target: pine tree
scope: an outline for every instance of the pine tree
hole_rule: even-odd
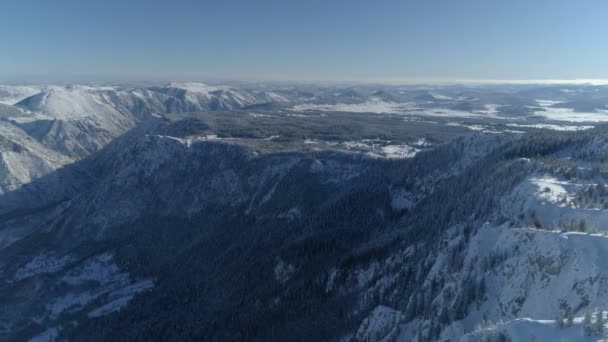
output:
[[[564,320],[561,309],[558,309],[556,316],[555,322],[557,327],[560,329],[563,329],[565,325]]]
[[[419,328],[417,336],[417,342],[424,342],[425,340],[425,338],[422,332],[422,330],[423,329]]]
[[[566,315],[566,326],[572,326],[572,325],[574,322],[574,313],[572,309],[568,306],[567,308]]]
[[[596,321],[594,325],[594,332],[599,336],[603,336],[604,332],[604,325],[605,323],[603,311],[598,311]]]
[[[591,315],[589,311],[587,311],[584,316],[583,323],[583,329],[586,336],[591,336],[593,333],[592,328]]]

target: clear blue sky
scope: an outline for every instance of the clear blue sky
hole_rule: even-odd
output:
[[[366,1],[358,0],[291,0],[193,1],[184,0],[24,1],[3,1],[0,11],[0,79],[66,79],[90,78],[98,80],[126,79],[192,79],[217,78],[252,80],[293,79],[309,80],[404,79],[545,79],[608,78],[608,0],[563,1],[559,0],[427,0],[423,1],[391,0]]]

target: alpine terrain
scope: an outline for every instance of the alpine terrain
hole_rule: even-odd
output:
[[[0,340],[13,341],[419,341],[597,341],[608,337],[608,128],[608,86],[586,84],[449,86],[338,86],[267,84],[211,85],[184,82],[160,84],[0,85]]]

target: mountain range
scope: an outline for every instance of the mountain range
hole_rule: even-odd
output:
[[[366,86],[269,85],[213,86],[196,83],[173,83],[162,85],[47,85],[0,86],[0,340],[63,341],[152,340],[267,341],[512,341],[599,340],[605,336],[608,305],[608,210],[607,168],[608,134],[608,87],[575,85],[467,86]]]

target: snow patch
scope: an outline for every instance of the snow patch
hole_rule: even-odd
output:
[[[412,193],[401,189],[391,189],[390,194],[391,192],[391,205],[392,209],[397,211],[411,208],[414,204],[415,199]]]
[[[26,264],[17,270],[15,274],[15,281],[17,281],[37,275],[45,273],[54,273],[60,270],[70,262],[74,260],[71,256],[68,255],[61,257],[54,256],[50,254],[42,254],[35,257],[30,261]]]
[[[39,87],[31,86],[20,86],[4,85],[0,85],[0,103],[2,104],[13,105],[26,98],[34,95],[40,92]]]
[[[540,107],[549,107],[553,105],[563,103],[562,101],[548,100],[537,99],[536,101]]]
[[[59,335],[59,331],[56,327],[52,327],[33,337],[28,341],[31,342],[51,342],[56,341]]]
[[[392,159],[407,158],[413,158],[420,150],[407,145],[387,145],[382,147],[381,148],[382,153],[378,156]]]
[[[347,112],[360,113],[393,113],[395,114],[403,112],[404,109],[413,109],[413,103],[402,103],[388,102],[380,100],[374,100],[361,103],[349,104],[303,104],[294,106],[294,110],[299,111],[306,111],[310,110],[325,111]]]
[[[295,271],[295,267],[292,265],[284,262],[282,259],[278,258],[276,264],[274,268],[274,274],[275,280],[276,280],[282,284],[286,283],[288,281]]]
[[[398,336],[400,331],[399,326],[405,319],[404,315],[399,311],[379,304],[371,313],[368,317],[363,320],[356,333],[354,340],[357,341],[385,341],[383,342],[394,341]]]
[[[573,324],[570,326],[559,327],[554,320],[539,320],[528,318],[522,318],[516,319],[503,323],[491,324],[476,331],[463,336],[459,341],[463,342],[494,341],[489,337],[495,337],[496,342],[500,340],[496,336],[502,335],[508,338],[512,341],[524,341],[547,342],[561,341],[584,342],[588,342],[602,340],[600,336],[586,336],[583,328],[582,317],[574,320]]]
[[[92,318],[99,317],[121,309],[126,306],[135,295],[153,287],[153,281],[149,279],[145,279],[117,290],[108,295],[109,302],[89,312],[87,317]]]
[[[541,200],[545,200],[552,203],[559,203],[561,199],[566,198],[572,199],[572,197],[565,188],[565,186],[571,186],[572,184],[568,182],[564,181],[560,181],[553,177],[534,177],[530,179],[531,183],[537,186],[537,195]]]
[[[59,280],[65,292],[51,300],[46,306],[51,318],[55,319],[66,312],[75,312],[80,311],[95,300],[102,298],[106,303],[88,313],[92,317],[97,317],[119,309],[125,306],[136,294],[152,287],[154,282],[150,279],[132,280],[128,273],[120,270],[114,261],[112,254],[108,252],[98,255],[87,260],[81,265],[72,269]]]
[[[539,111],[535,112],[536,115],[544,117],[550,120],[562,121],[575,122],[608,122],[608,110],[597,110],[597,112],[577,112],[570,108],[561,108],[545,107],[543,111]]]
[[[580,131],[594,128],[594,126],[584,125],[566,125],[544,124],[519,124],[511,123],[506,125],[511,127],[526,128],[535,128],[552,130],[557,131]]]

